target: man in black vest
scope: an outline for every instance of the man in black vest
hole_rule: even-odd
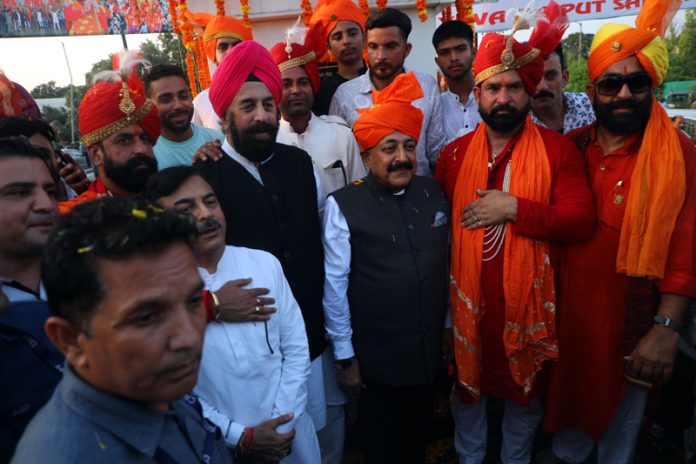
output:
[[[307,386],[309,399],[307,410],[317,430],[323,429],[326,418],[321,357],[326,346],[322,300],[324,279],[324,270],[320,215],[323,208],[324,194],[309,155],[302,149],[275,143],[278,127],[277,105],[282,95],[282,79],[277,66],[267,50],[255,41],[244,41],[227,54],[219,66],[212,81],[209,94],[213,108],[222,120],[226,138],[221,148],[225,154],[216,162],[208,161],[194,165],[198,173],[210,184],[218,198],[229,226],[226,233],[226,244],[264,250],[274,255],[279,261],[303,315],[312,360]]]
[[[447,299],[449,204],[435,182],[428,178],[416,176],[416,146],[424,114],[409,103],[424,95],[413,73],[399,75],[393,83],[373,99],[373,107],[363,112],[354,125],[354,131],[370,173],[367,177],[333,193],[327,200],[324,221],[324,237],[326,278],[324,302],[328,333],[336,353],[340,384],[350,394],[357,396],[363,452],[367,463],[423,462],[432,411],[432,383],[441,364],[441,343]]]

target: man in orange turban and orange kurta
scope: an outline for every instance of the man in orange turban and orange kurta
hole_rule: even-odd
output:
[[[345,391],[358,399],[362,451],[367,463],[389,463],[424,462],[425,447],[430,431],[433,401],[433,382],[442,362],[441,342],[447,301],[447,268],[449,225],[449,204],[432,178],[416,176],[416,147],[424,117],[422,111],[412,105],[412,101],[423,97],[423,92],[414,73],[401,73],[392,83],[380,92],[373,90],[373,106],[361,110],[354,126],[355,135],[370,173],[366,177],[335,192],[327,199],[324,220],[324,243],[326,276],[324,303],[328,336],[335,348],[348,358],[341,360],[339,378]]]
[[[87,148],[88,155],[99,175],[84,193],[74,199],[58,204],[62,213],[66,212],[79,203],[92,200],[103,195],[126,197],[141,193],[149,177],[157,171],[157,162],[153,152],[153,147],[160,134],[160,120],[155,106],[146,98],[144,85],[133,70],[139,65],[140,52],[122,52],[114,57],[114,66],[117,70],[101,77],[85,94],[78,109],[80,134]]]
[[[583,160],[571,140],[531,122],[530,101],[542,76],[543,60],[538,48],[515,41],[512,37],[492,33],[484,36],[473,64],[475,86],[473,90],[483,122],[475,130],[446,147],[438,163],[435,176],[452,203],[451,296],[455,356],[459,388],[453,406],[455,421],[455,446],[462,462],[482,462],[486,454],[486,401],[491,395],[505,400],[501,461],[507,463],[530,462],[534,434],[544,412],[540,397],[545,390],[546,365],[558,359],[558,344],[556,332],[554,276],[558,242],[588,239],[593,227],[594,212]]]
[[[233,47],[246,40],[253,40],[252,30],[235,17],[216,15],[206,24],[203,37],[206,55],[212,64],[219,65],[225,56]],[[194,113],[193,123],[202,126],[222,131],[222,125],[211,104],[208,89],[204,89],[193,99]]]
[[[552,368],[545,424],[550,431],[559,432],[553,442],[553,455],[572,463],[583,462],[597,444],[599,463],[631,463],[648,393],[652,382],[661,382],[671,377],[679,335],[690,297],[696,296],[696,278],[694,240],[696,221],[696,150],[690,140],[671,126],[667,114],[655,98],[652,89],[663,81],[668,69],[668,53],[662,36],[680,2],[647,0],[636,20],[636,28],[611,23],[602,27],[593,38],[588,63],[591,82],[587,91],[596,113],[597,123],[569,133],[586,157],[599,221],[590,241],[563,249],[559,307],[560,362]]]

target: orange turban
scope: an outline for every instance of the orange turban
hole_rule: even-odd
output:
[[[473,63],[473,71],[476,85],[495,75],[510,71],[517,71],[523,82],[526,92],[530,95],[535,95],[538,84],[543,76],[543,60],[539,50],[528,45],[517,42],[514,38],[495,33],[488,33],[483,38]]]
[[[135,65],[131,66],[129,62],[131,57],[124,57],[118,73],[114,72],[112,76],[116,82],[106,81],[100,81],[88,90],[82,100],[78,109],[79,121],[79,128],[84,143],[89,146],[98,142],[132,124],[138,124],[145,132],[153,146],[160,135],[160,120],[155,106],[146,98],[144,85],[134,71]],[[119,57],[118,53],[113,60],[118,67]],[[137,58],[137,53],[128,52]]]
[[[222,38],[233,38],[242,41],[249,40],[253,40],[253,35],[251,29],[247,27],[240,21],[233,17],[227,16],[223,16],[217,15],[206,25],[203,38],[207,56],[211,61],[216,62],[216,57],[217,39]]]
[[[323,30],[324,40],[328,42],[328,37],[339,21],[350,21],[356,23],[364,33],[365,18],[357,5],[350,0],[319,0],[313,13],[310,19],[310,28],[314,28],[319,27]]]
[[[246,80],[253,74],[265,84],[273,95],[276,106],[280,101],[283,92],[282,79],[278,67],[271,56],[268,50],[258,43],[252,40],[246,40],[232,49],[225,57],[214,74],[209,91],[209,97],[216,114],[222,119],[235,96]]]
[[[422,111],[412,105],[412,101],[423,97],[424,95],[420,85],[414,73],[411,71],[405,74],[401,74],[388,86],[381,91],[372,90],[373,107],[357,110],[361,115],[354,123],[353,132],[362,150],[367,150],[375,146],[385,137],[396,131],[402,132],[418,141],[424,116]]]
[[[303,67],[305,70],[310,80],[314,94],[318,93],[320,86],[320,75],[317,60],[317,56],[314,51],[302,45],[295,43],[289,45],[285,42],[279,42],[270,49],[270,53],[278,68],[281,73],[286,70],[295,67]]]

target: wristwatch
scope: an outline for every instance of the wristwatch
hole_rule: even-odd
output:
[[[654,323],[657,325],[661,325],[669,328],[677,332],[677,333],[681,333],[682,329],[681,325],[672,319],[664,316],[658,315],[654,317]]]
[[[337,370],[345,370],[349,369],[352,365],[353,361],[354,358],[346,358],[348,359],[335,360],[335,366]]]

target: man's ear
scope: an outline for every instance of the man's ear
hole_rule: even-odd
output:
[[[405,48],[405,57],[408,57],[410,53],[412,48],[412,44],[410,43],[406,43]]]
[[[479,104],[480,100],[480,96],[481,88],[477,85],[475,85],[472,90],[473,92],[473,94],[477,104]]]
[[[55,316],[50,316],[44,324],[44,329],[48,337],[51,341],[66,358],[71,365],[77,368],[84,368],[87,364],[87,360],[83,349],[81,345],[81,338],[85,336],[84,332],[70,322],[63,318]]]
[[[590,83],[591,84],[587,84],[586,89],[586,94],[588,95],[590,102],[594,102],[595,94],[595,87],[594,85]]]
[[[87,153],[92,163],[95,167],[99,167],[103,165],[103,152],[98,143],[93,145],[87,146]]]
[[[366,167],[368,167],[368,171],[369,169],[369,165],[368,163],[370,155],[370,150],[361,150],[360,153],[362,160]]]
[[[568,82],[569,78],[569,72],[566,68],[566,70],[562,70],[561,76],[562,78],[562,88],[565,88]]]

